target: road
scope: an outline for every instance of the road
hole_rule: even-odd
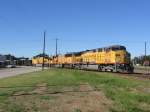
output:
[[[24,66],[24,67],[10,68],[0,69],[0,78],[3,78],[13,76],[20,75],[26,73],[28,73],[36,71],[40,71],[42,69],[39,67],[34,67],[28,66]]]

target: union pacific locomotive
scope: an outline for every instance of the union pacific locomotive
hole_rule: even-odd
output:
[[[50,57],[47,61],[45,58],[45,63],[49,63],[50,66],[53,67],[69,68],[80,69],[85,69],[103,71],[120,72],[125,72],[129,73],[133,72],[133,68],[134,69],[131,63],[131,56],[129,52],[127,51],[125,46],[119,45],[114,45],[108,47],[100,48],[89,50],[78,52],[67,53],[67,54]],[[34,65],[39,64],[34,60],[38,60],[36,58],[32,58],[33,62]],[[43,63],[42,60],[41,63]]]

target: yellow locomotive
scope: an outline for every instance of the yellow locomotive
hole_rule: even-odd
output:
[[[45,66],[48,66],[50,63],[50,58],[47,56],[43,57],[40,53],[40,55],[38,55],[32,58],[32,65],[35,66],[42,66],[43,62],[43,58],[44,58],[44,62]]]
[[[56,57],[51,57],[48,62],[51,66],[59,67],[83,69],[91,69],[100,71],[104,71],[121,72],[133,72],[133,68],[134,69],[131,63],[131,57],[130,53],[125,49],[127,48],[121,45],[114,45],[108,47],[100,48],[89,50],[84,51],[80,52],[67,53],[67,54],[55,56]],[[37,62],[38,58],[35,61],[33,57],[32,63],[33,61],[33,65],[35,63],[39,63]]]
[[[119,45],[115,45],[111,46],[102,48],[94,49],[80,52],[72,53],[65,54],[62,60],[63,63],[58,63],[62,65],[62,67],[78,68],[81,69],[92,69],[100,71],[104,71],[121,72],[133,72],[133,67],[131,63],[131,56],[128,52],[124,46]],[[59,56],[58,57],[59,59]]]

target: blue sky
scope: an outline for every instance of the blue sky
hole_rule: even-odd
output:
[[[43,30],[47,30],[46,37],[46,52],[51,55],[55,53],[55,38],[59,38],[58,44],[59,48],[58,52],[63,53],[73,51],[78,51],[87,49],[96,48],[107,46],[115,44],[121,44],[126,46],[129,52],[131,52],[132,56],[138,56],[144,54],[144,41],[147,41],[148,54],[150,54],[150,40],[149,42],[150,34],[150,0],[0,0],[0,54],[6,54],[10,53],[19,56],[24,56],[31,57],[41,52],[42,52],[42,46]]]

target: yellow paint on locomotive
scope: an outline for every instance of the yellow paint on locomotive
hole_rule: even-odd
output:
[[[74,64],[83,63],[102,64],[116,64],[114,63],[123,64],[128,64],[130,61],[130,59],[127,59],[126,56],[126,51],[124,50],[119,50],[117,51],[111,51],[105,52],[107,51],[97,52],[99,51],[95,52],[86,52],[84,53],[80,56],[66,56],[68,57],[63,56],[59,56],[49,60],[48,59],[44,59],[45,61],[45,63],[56,64]],[[32,64],[42,64],[43,62],[43,58],[41,57],[37,57],[39,58],[33,58],[32,60]]]
[[[68,56],[64,56],[63,59],[63,64],[74,64],[74,56],[72,55]]]
[[[96,59],[96,64],[116,64],[114,63],[123,64],[128,64],[129,62],[130,61],[126,59],[126,51],[124,50],[112,51],[113,50],[106,52],[107,51],[97,52]]]
[[[73,62],[73,57],[71,56],[67,57],[65,57],[65,64],[72,64]]]
[[[96,49],[88,51],[82,52],[71,54],[60,55],[57,57],[52,57],[49,59],[45,59],[45,63],[54,64],[77,64],[81,63],[85,64],[89,63],[88,64],[117,64],[115,63],[120,64],[130,64],[130,56],[126,50],[127,49],[114,50],[107,48],[99,48],[101,49]],[[41,57],[36,57],[38,58],[33,58],[32,61],[33,64],[42,64],[43,62],[43,58]]]
[[[82,56],[83,63],[96,63],[96,52],[90,51],[83,53]]]
[[[64,64],[65,62],[65,57],[62,55],[60,55],[56,58],[58,59],[58,63],[56,64]]]
[[[82,57],[80,56],[74,56],[73,59],[74,57],[73,61],[74,59],[74,64],[78,64],[82,63]]]
[[[123,64],[127,64],[131,61],[128,61],[131,59],[127,59],[126,56],[126,50],[122,50],[112,51],[113,50],[107,51],[109,52],[102,50],[104,51],[95,51],[97,52],[90,51],[83,53],[82,56],[83,63],[87,63],[98,64],[116,64],[114,63]]]
[[[35,57],[37,58],[32,58],[32,64],[34,65],[39,64],[43,64],[43,57]],[[48,64],[49,63],[49,59],[45,58],[44,61],[45,64]]]
[[[32,64],[35,65],[38,63],[36,58],[32,58]]]

